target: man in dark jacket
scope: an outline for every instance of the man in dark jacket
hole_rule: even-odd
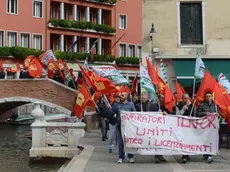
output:
[[[188,116],[194,116],[194,111],[193,104],[190,102],[190,98],[188,94],[186,93],[182,95],[182,103],[178,103],[177,108],[178,108],[178,112],[176,113],[177,115]],[[187,155],[183,155],[182,158],[182,163],[187,163],[188,159],[189,161],[189,156]]]
[[[117,118],[117,123],[116,121],[117,129],[118,144],[119,150],[119,157],[118,164],[123,163],[125,157],[124,148],[123,140],[121,130],[121,121],[120,112],[121,110],[126,111],[136,111],[135,107],[133,103],[128,101],[127,99],[129,94],[124,92],[120,94],[120,102],[115,104],[112,108],[112,111],[116,114]],[[133,154],[128,154],[128,158],[129,158],[128,162],[130,163],[134,163]]]
[[[202,117],[210,115],[212,113],[217,113],[218,117],[219,115],[219,109],[218,107],[214,102],[212,98],[212,93],[208,92],[205,95],[205,99],[206,101],[200,104],[200,106],[198,108],[197,113],[197,117]],[[213,155],[204,155],[204,159],[206,159],[208,163],[211,163],[213,161],[212,156]]]

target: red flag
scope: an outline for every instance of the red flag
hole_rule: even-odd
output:
[[[130,93],[131,92],[128,86],[129,85],[121,85],[119,89],[119,93],[124,93],[122,92]]]
[[[159,82],[159,77],[156,71],[148,59],[146,58],[147,67],[148,69],[148,73],[151,79],[153,84],[157,85]]]
[[[131,95],[134,96],[136,92],[138,81],[138,73],[137,73],[135,78],[132,83],[131,91]]]
[[[64,70],[65,66],[66,66],[64,62],[63,63],[62,59],[59,58],[58,61],[58,65],[60,69],[60,70]]]
[[[21,70],[20,65],[21,64],[17,63],[16,64],[11,67],[12,68],[7,68],[6,71],[9,72],[15,72],[13,73],[18,72]]]
[[[101,93],[99,92],[95,92],[91,98],[88,102],[87,106],[94,107],[95,107],[95,105],[101,95]]]
[[[179,83],[180,82],[176,81],[176,85],[177,97],[177,101],[180,102],[182,101],[182,97],[184,93],[185,94],[186,93],[184,89]]]
[[[3,68],[3,62],[1,58],[0,60],[0,70],[4,69]]]
[[[58,70],[59,72],[59,67],[55,61],[53,60],[55,59],[51,59],[48,64],[47,68],[48,74],[48,78],[53,78],[53,72],[54,70]]]
[[[173,110],[174,104],[175,106],[174,96],[170,88],[168,87],[167,86],[164,90],[164,98],[165,96],[164,100],[164,104],[167,110],[168,108],[169,112],[172,112]]]
[[[215,86],[214,88],[214,84],[210,84],[215,82],[215,80],[211,75],[207,69],[204,76],[204,78],[202,80],[201,84],[198,90],[196,97],[196,101],[201,102],[205,101],[205,93],[209,92],[213,93]]]
[[[82,116],[85,108],[88,103],[88,100],[89,102],[91,96],[88,89],[86,84],[85,83],[84,81],[82,84],[81,90],[80,88],[76,101],[74,106],[73,111],[76,116],[76,117],[80,119]]]
[[[42,66],[38,59],[36,58],[34,58],[30,63],[28,67],[28,71],[29,75],[30,76],[34,78],[41,78],[42,74]]]
[[[35,58],[37,58],[35,56],[31,55],[27,57],[26,57],[23,64],[24,69],[27,69],[31,61]]]

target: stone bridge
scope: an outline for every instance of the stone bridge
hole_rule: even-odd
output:
[[[64,112],[62,113],[70,114],[72,110],[74,102],[74,99],[76,95],[76,90],[70,88],[53,80],[49,79],[14,79],[10,80],[6,79],[8,80],[0,80],[0,115],[12,109],[25,104],[32,103],[38,101],[47,106],[58,109],[58,110]]]

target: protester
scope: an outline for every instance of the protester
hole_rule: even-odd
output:
[[[116,118],[113,117],[115,117],[114,115],[110,115],[109,119],[108,117],[109,123],[110,132],[109,137],[109,153],[112,153],[114,146],[114,140],[116,136]],[[116,103],[120,102],[120,98],[118,94],[115,94],[114,97],[114,101],[112,105],[110,106],[114,107]]]
[[[134,95],[133,97],[133,101],[136,111],[140,112],[141,110],[141,101],[139,100],[139,96],[138,95]]]
[[[151,101],[149,96],[148,93],[143,93],[142,96],[142,110],[145,111],[154,111],[154,107],[152,102]]]
[[[164,104],[164,96],[163,94],[159,94],[158,99],[159,97],[159,103],[154,103],[152,109],[154,112],[162,112],[163,115],[166,115],[170,113],[169,111],[168,108],[167,110]],[[164,157],[162,156],[164,155],[155,155],[156,164],[157,163],[164,162],[166,161]],[[174,112],[171,113],[172,115]]]
[[[108,139],[107,134],[108,129],[107,127],[108,119],[107,121],[108,115],[108,109],[105,103],[106,100],[105,99],[103,96],[101,96],[97,105],[98,107],[99,112],[98,110],[98,112],[100,116],[101,128],[102,137],[102,141],[106,141],[104,140]]]
[[[117,119],[116,123],[117,129],[118,145],[119,149],[119,158],[118,163],[123,163],[123,162],[125,158],[124,147],[122,135],[121,130],[121,121],[120,112],[121,110],[128,111],[136,111],[135,107],[133,103],[128,101],[127,99],[129,94],[124,92],[120,94],[120,102],[115,104],[112,108],[112,110],[116,115],[116,119]],[[130,163],[134,163],[133,154],[128,154],[128,162]]]
[[[182,95],[182,103],[178,104],[177,107],[178,110],[176,114],[178,115],[187,116],[194,116],[194,112],[193,105],[190,101],[190,98],[188,94],[186,93]],[[188,163],[186,162],[190,159],[188,155],[183,155],[182,158],[182,163]]]
[[[218,117],[219,115],[219,110],[218,106],[214,103],[212,96],[212,93],[210,92],[206,92],[205,95],[205,102],[201,103],[199,107],[198,108],[197,113],[197,117],[202,117],[210,115],[212,113],[217,113]],[[203,158],[209,163],[213,162],[212,155],[204,155]]]
[[[54,72],[53,79],[58,82],[64,84],[64,82],[60,75],[60,74],[59,70],[55,70]]]

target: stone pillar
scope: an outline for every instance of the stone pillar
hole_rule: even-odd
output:
[[[97,54],[101,55],[102,53],[102,40],[101,37],[98,41],[97,46]]]
[[[102,24],[102,9],[98,9],[98,15],[97,13],[98,17],[97,15],[98,19],[98,24]]]
[[[75,44],[74,48],[74,52],[77,52],[77,48],[78,44],[79,43]],[[73,42],[75,42],[77,40],[77,36],[74,36],[73,38]]]
[[[77,5],[74,5],[73,8],[73,20],[76,21],[77,21]]]
[[[64,3],[62,1],[60,4],[60,19],[64,19]]]
[[[60,35],[60,51],[64,52],[64,35],[62,35],[64,34]]]
[[[85,11],[86,9],[85,13],[86,17],[85,17],[87,22],[90,22],[90,7],[86,7]]]
[[[33,128],[33,124],[41,124],[41,126],[43,125],[42,124],[46,123],[45,119],[44,118],[44,113],[40,107],[40,103],[38,102],[34,103],[35,105],[35,107],[33,111],[31,112],[31,116],[32,116],[35,118],[35,122],[31,125],[32,127],[32,146],[33,148],[40,147],[45,147],[46,145],[46,129],[43,127],[38,127]]]
[[[89,52],[90,44],[90,38],[88,37],[86,37],[85,42],[85,53],[88,53]]]

